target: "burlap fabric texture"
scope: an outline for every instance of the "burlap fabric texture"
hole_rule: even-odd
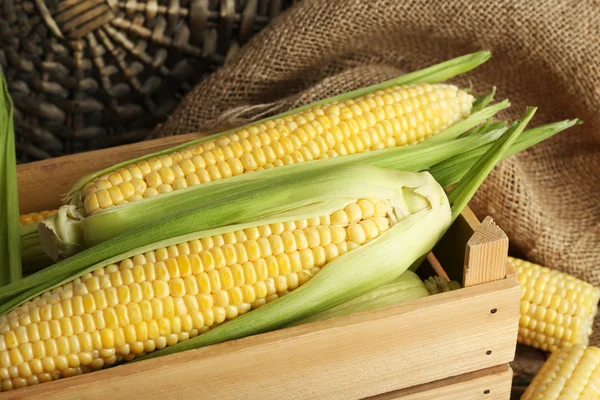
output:
[[[457,0],[439,1],[306,0],[293,7],[252,40],[225,66],[195,88],[166,123],[155,131],[154,136],[166,136],[210,129],[227,127],[227,118],[217,118],[227,111],[239,107],[254,106],[242,116],[254,117],[261,112],[263,104],[275,105],[277,110],[286,109],[383,80],[457,56],[484,49],[493,51],[492,61],[454,82],[465,85],[471,81],[478,92],[486,92],[493,86],[498,86],[498,98],[510,98],[513,105],[502,117],[517,118],[529,104],[540,106],[533,125],[574,117],[582,119],[584,123],[502,163],[480,189],[471,205],[480,218],[490,214],[509,235],[513,249],[529,260],[568,272],[600,286],[600,62],[600,2],[591,0],[543,0],[532,2],[508,0],[494,2]],[[600,343],[600,329],[596,329],[595,343]]]

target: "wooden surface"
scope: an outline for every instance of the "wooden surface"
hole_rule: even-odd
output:
[[[86,175],[124,161],[168,148],[204,136],[200,134],[187,134],[143,142],[91,152],[82,153],[30,163],[18,165],[18,186],[20,210],[21,214],[57,208],[61,205],[61,198],[72,186],[78,179]]]
[[[513,373],[508,364],[494,367],[430,383],[371,397],[365,400],[451,400],[459,399],[464,400],[490,399],[499,400],[504,400],[508,399],[511,389],[511,381]]]
[[[462,286],[466,287],[505,278],[508,253],[508,236],[494,223],[490,216],[487,216],[468,241],[466,250],[463,274],[463,282]]]
[[[241,393],[254,393],[262,399],[282,399],[282,393],[288,393],[299,399],[323,399],[362,398],[426,383],[507,363],[514,358],[518,322],[520,289],[515,279],[506,279],[441,294],[378,310],[282,330],[151,360],[119,366],[105,370],[0,394],[0,399],[78,399],[137,398],[152,399],[177,398],[228,399],[239,398]]]
[[[444,268],[450,279],[462,282],[464,265],[466,250],[466,244],[480,223],[478,219],[467,206],[461,214],[434,248],[433,252]]]

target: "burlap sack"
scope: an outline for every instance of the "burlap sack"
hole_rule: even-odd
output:
[[[246,45],[229,63],[193,90],[170,119],[155,132],[155,136],[173,135],[214,128],[214,120],[231,108],[269,104],[278,111],[383,80],[460,55],[483,49],[491,49],[494,59],[456,82],[468,85],[468,78],[481,93],[498,85],[498,98],[509,97],[514,106],[503,116],[517,118],[527,105],[539,105],[534,125],[578,116],[585,124],[572,129],[502,163],[481,187],[471,206],[480,217],[491,215],[508,234],[514,249],[533,261],[568,272],[600,286],[600,138],[600,3],[596,1],[568,0],[543,0],[532,2],[508,0],[494,2],[457,0],[438,1],[306,0],[296,5]],[[251,117],[263,108],[256,106],[242,116]],[[217,119],[220,128],[226,125],[225,119]]]

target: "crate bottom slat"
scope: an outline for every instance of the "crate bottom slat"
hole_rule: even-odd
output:
[[[499,366],[489,368],[413,387],[370,397],[363,400],[449,400],[453,399],[470,400],[484,399],[487,400],[504,400],[510,396],[513,371],[507,363]]]

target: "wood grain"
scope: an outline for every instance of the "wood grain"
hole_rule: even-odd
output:
[[[455,280],[462,283],[466,248],[466,244],[476,229],[479,225],[479,221],[470,209],[466,207],[434,248],[433,252],[440,263],[451,280]]]
[[[486,399],[505,400],[510,396],[512,375],[513,375],[511,368],[506,364],[494,367],[430,383],[371,397],[365,400],[449,400],[457,399],[468,400]]]
[[[509,243],[508,238],[504,232],[493,222],[492,218],[488,216],[475,231],[467,243],[465,258],[463,277],[463,287],[466,287],[505,278]]]
[[[71,399],[142,398],[146,400],[172,398],[235,399],[245,394],[252,393],[264,400],[286,397],[301,399],[329,399],[362,398],[426,383],[507,363],[514,358],[518,323],[520,290],[516,279],[507,279],[453,291],[382,309],[272,332],[239,340],[122,366],[0,394],[0,399]]]
[[[21,214],[58,208],[62,204],[61,198],[73,185],[79,178],[121,162],[175,146],[203,136],[202,134],[194,133],[190,134],[169,137],[106,149],[82,153],[19,165],[17,169],[18,178],[19,205]]]

